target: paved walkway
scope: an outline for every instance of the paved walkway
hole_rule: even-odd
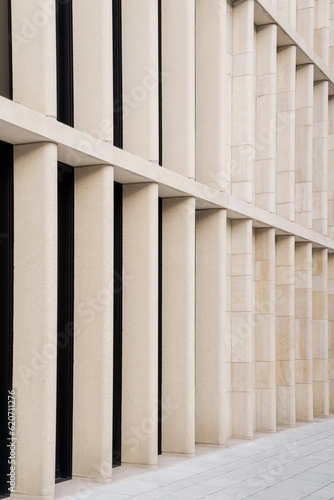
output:
[[[211,452],[217,448],[205,449],[205,453],[188,460],[184,460],[170,467],[161,467],[153,472],[136,468],[126,469],[137,475],[131,479],[123,480],[96,489],[98,485],[74,481],[57,485],[57,498],[79,500],[124,500],[129,499],[142,500],[169,499],[174,500],[179,499],[240,500],[246,498],[262,500],[334,499],[334,415],[329,420],[323,419],[308,425],[300,425],[292,430],[282,429],[278,433],[252,441],[237,442],[229,441],[228,448],[218,448],[219,451]],[[122,467],[114,473],[115,480],[122,479]],[[69,485],[77,490],[70,495],[65,494],[65,490]]]

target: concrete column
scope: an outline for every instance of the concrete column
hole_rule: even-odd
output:
[[[73,448],[73,476],[106,480],[111,479],[112,463],[112,366],[113,349],[112,342],[113,318],[113,168],[109,165],[80,168],[75,169],[75,255],[74,326],[75,330],[74,353]]]
[[[295,29],[296,29],[296,0],[277,0],[277,8],[279,12],[288,23]]]
[[[256,150],[255,201],[257,206],[273,213],[276,213],[276,82],[277,60],[277,26],[273,24],[263,27],[259,27],[257,30],[256,42],[257,54],[256,64],[257,68],[256,86],[257,90],[256,111]]]
[[[310,229],[312,228],[312,165],[313,143],[313,103],[314,67],[311,63],[307,65],[297,66],[296,79],[296,127],[295,138],[296,142],[295,173],[295,222]]]
[[[219,0],[208,1],[204,0],[196,0],[196,179],[200,182],[226,192],[228,179],[226,171],[225,151],[226,135],[226,64],[225,60],[226,50],[226,3]]]
[[[277,367],[277,424],[281,425],[294,426],[296,421],[295,398],[295,344],[294,317],[295,313],[294,302],[295,296],[294,292],[295,252],[295,240],[294,236],[278,236],[276,240],[276,330],[277,334],[276,339]]]
[[[224,444],[226,440],[226,372],[225,355],[227,342],[226,333],[226,210],[203,210],[197,212],[196,217],[196,442],[214,444]]]
[[[330,0],[330,20],[329,41],[329,67],[332,74],[334,70],[334,0]]]
[[[231,195],[232,191],[231,177],[232,171],[232,85],[233,77],[232,79],[233,56],[233,9],[232,0],[227,0],[226,5],[226,51],[225,55],[226,69],[225,81],[226,83],[225,106],[226,130],[226,166],[225,170],[226,178],[226,192]]]
[[[56,400],[57,339],[57,145],[44,143],[32,145],[16,146],[14,150],[14,242],[14,361],[13,386],[16,391],[16,498],[53,499],[55,488],[55,456]]]
[[[162,251],[162,358],[162,397],[163,407],[170,408],[170,412],[162,421],[162,450],[167,452],[186,453],[191,454],[195,452],[195,198],[172,198],[163,200],[162,225],[163,236]]]
[[[112,142],[113,136],[113,92],[112,69],[112,2],[105,0],[97,2],[93,0],[73,0],[73,41],[74,101],[74,127],[102,140]]]
[[[13,69],[13,100],[43,114],[56,118],[57,114],[56,59],[56,35],[55,2],[41,2],[37,0],[17,0],[11,3],[12,31]]]
[[[313,305],[312,309],[313,313],[312,329],[313,343],[313,405],[314,417],[327,416],[329,413],[329,394],[328,371],[328,261],[328,253],[327,249],[319,249],[313,249],[313,290],[312,297]]]
[[[196,27],[195,16],[195,0],[162,0],[162,111],[163,166],[190,178],[195,178],[195,77],[196,73],[195,66],[195,31]]]
[[[123,362],[122,437],[122,461],[126,463],[157,464],[157,425],[158,403],[158,187],[155,183],[126,185],[123,186],[123,274],[127,282],[123,286]]]
[[[232,433],[234,437],[252,438],[254,433],[254,373],[253,340],[253,315],[252,298],[253,294],[252,271],[252,220],[232,220],[232,266],[231,289],[232,323]]]
[[[158,3],[154,0],[122,0],[122,12],[123,96],[123,146],[125,150],[158,164],[159,158],[158,111],[159,75],[158,62]]]
[[[277,182],[277,193],[276,197],[277,207],[277,214],[291,221],[294,221],[295,181],[295,95],[296,73],[296,46],[283,47],[278,49],[277,60],[277,172],[276,176]]]
[[[334,254],[330,253],[332,254],[328,254],[328,321],[328,356],[329,390],[329,411],[334,414]]]
[[[314,45],[314,12],[315,0],[297,0],[296,24],[297,32],[303,37],[312,50]]]
[[[328,81],[318,82],[314,85],[313,131],[313,169],[312,182],[313,200],[312,229],[327,236],[328,228],[328,185],[327,187],[328,179]]]
[[[314,50],[328,66],[329,63],[329,49],[330,27],[330,0],[315,0],[314,32]]]
[[[328,125],[328,134],[329,132],[328,141],[328,205],[328,236],[332,238],[334,237],[334,98],[330,98],[328,105],[328,117],[329,121]]]
[[[255,169],[255,98],[254,100],[256,80],[255,67],[254,0],[246,0],[242,2],[236,2],[233,8],[233,66],[232,93],[232,195],[244,201],[253,203],[253,180]]]
[[[225,376],[226,380],[225,384],[226,390],[226,419],[227,439],[232,437],[232,392],[231,382],[232,360],[232,349],[231,326],[232,314],[231,310],[232,306],[231,301],[231,277],[232,269],[231,264],[232,242],[232,223],[231,219],[227,219],[226,224],[226,350],[225,354],[226,366],[226,374]]]
[[[296,416],[297,420],[313,421],[313,393],[312,348],[312,243],[308,242],[306,243],[296,243],[295,252],[295,344],[296,366]]]
[[[255,377],[256,399],[256,429],[264,431],[276,431],[276,350],[275,283],[275,229],[271,228],[267,229],[256,229],[255,236]]]

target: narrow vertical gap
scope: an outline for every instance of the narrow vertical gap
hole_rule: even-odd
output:
[[[158,454],[160,455],[162,452],[162,200],[163,199],[159,198],[159,212],[158,219],[159,223],[158,232],[158,236],[159,240],[158,245],[158,314]]]
[[[74,123],[74,110],[73,87],[73,53],[72,0],[56,0],[56,17],[57,51],[57,118],[60,122],[73,127]]]
[[[59,162],[58,167],[58,288],[57,349],[57,408],[56,431],[56,482],[72,478],[72,444],[73,422],[73,347],[74,293],[74,169]]]
[[[0,424],[0,496],[8,496],[8,480],[9,466],[8,462],[9,450],[7,446],[9,444],[8,413],[8,391],[12,391],[13,349],[13,146],[0,142],[1,165],[0,172],[0,274],[1,278],[0,283],[0,301],[1,305],[0,312]]]
[[[159,83],[159,104],[158,108],[159,116],[159,165],[162,166],[162,13],[161,8],[162,10],[162,3],[161,5],[162,0],[158,0],[158,61]]]
[[[113,108],[114,130],[114,146],[121,148],[123,148],[123,102],[122,65],[122,0],[113,0],[112,8],[113,16]]]
[[[123,220],[122,199],[123,197],[121,184],[115,183],[114,186],[114,322],[113,345],[113,467],[121,465],[121,432],[122,428],[121,424],[122,416],[122,288],[123,284],[122,279],[122,241],[123,233],[122,226]]]
[[[12,58],[11,35],[11,0],[3,0],[0,4],[0,95],[7,98],[12,99]]]

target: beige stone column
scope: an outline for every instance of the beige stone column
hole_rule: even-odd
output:
[[[312,297],[313,305],[312,309],[313,313],[312,329],[313,343],[313,405],[314,417],[327,416],[329,413],[329,394],[328,371],[328,261],[328,253],[327,249],[315,248],[313,251],[313,290]]]
[[[232,438],[232,391],[231,382],[232,360],[232,348],[231,327],[232,315],[231,308],[232,310],[231,297],[231,280],[232,268],[231,263],[232,255],[232,223],[231,219],[227,219],[226,224],[226,350],[225,354],[226,366],[226,374],[225,376],[226,380],[225,384],[226,390],[226,420],[227,438]]]
[[[234,437],[252,438],[254,431],[254,373],[253,340],[254,335],[252,298],[253,294],[252,269],[252,220],[232,220],[232,267],[231,290],[232,324],[232,418],[232,433]]]
[[[277,188],[276,200],[277,206],[277,214],[291,221],[294,221],[295,181],[295,94],[296,72],[296,46],[283,47],[278,49],[277,60],[277,172],[276,176]]]
[[[296,416],[297,420],[313,421],[313,385],[312,352],[312,243],[306,242],[304,243],[296,243],[295,252],[295,345],[296,367]]]
[[[190,178],[195,178],[195,80],[195,32],[196,28],[195,13],[195,0],[162,0],[162,111],[163,166]]]
[[[329,49],[330,27],[330,0],[315,0],[314,32],[314,50],[328,66],[329,63]]]
[[[296,29],[296,0],[277,0],[277,8],[279,12],[288,23],[295,29]]]
[[[297,66],[296,79],[296,130],[295,135],[296,145],[295,168],[295,222],[308,228],[312,228],[312,165],[313,143],[313,103],[314,67],[311,63],[307,65]]]
[[[11,3],[12,33],[13,67],[13,100],[41,113],[55,118],[57,114],[56,62],[56,35],[55,2],[41,2],[37,0],[17,0]]]
[[[295,240],[294,236],[278,236],[276,239],[276,345],[277,367],[277,424],[281,425],[294,426],[296,421],[295,400],[295,344],[294,317],[295,313],[294,302],[295,295],[294,291],[295,253]]]
[[[329,133],[328,140],[328,236],[332,238],[334,237],[334,98],[330,98],[328,104],[328,117],[329,121],[328,132]]]
[[[226,210],[201,210],[196,213],[196,442],[214,444],[224,444],[226,440],[226,369],[225,356],[227,343],[226,332]]]
[[[112,142],[113,136],[113,109],[112,64],[112,3],[108,0],[102,0],[98,2],[94,0],[73,0],[73,46],[74,96],[74,127],[102,140]]]
[[[232,104],[232,195],[244,201],[253,203],[253,181],[255,169],[255,87],[256,83],[255,66],[254,0],[246,0],[242,2],[235,2],[233,9],[233,53]]]
[[[275,284],[275,228],[256,229],[255,236],[255,363],[256,413],[256,429],[264,431],[276,431],[276,328],[275,305],[276,301]]]
[[[226,190],[228,194],[232,193],[231,175],[232,171],[232,83],[233,79],[232,75],[233,59],[233,8],[232,1],[228,0],[226,3],[226,51],[225,55],[226,69],[225,81],[226,81],[225,107],[226,127],[226,142],[225,146],[226,156],[226,166],[225,170],[226,176]]]
[[[297,0],[297,4],[296,21],[297,32],[302,36],[312,49],[314,45],[314,12],[315,0]]]
[[[196,0],[196,179],[200,182],[226,192],[228,179],[226,169],[225,153],[226,133],[226,64],[225,60],[226,52],[226,2],[215,0],[208,2],[204,0]]]
[[[312,182],[313,200],[312,229],[327,236],[328,228],[328,195],[327,191],[328,175],[328,81],[316,82],[314,87],[313,128],[313,171]]]
[[[163,407],[166,411],[162,423],[162,450],[167,452],[186,453],[191,454],[195,452],[195,198],[172,198],[163,200],[162,225],[163,240],[162,245],[162,397]]]
[[[334,254],[329,252],[328,257],[328,323],[328,356],[329,390],[329,411],[334,414]]]
[[[157,434],[158,394],[158,187],[155,183],[126,185],[123,186],[123,274],[124,278],[123,291],[123,358],[122,439],[122,461],[126,463],[157,464]]]
[[[41,144],[17,146],[14,149],[14,242],[14,358],[13,387],[16,392],[16,498],[53,499],[55,488],[55,457],[56,401],[57,340],[57,145],[45,143]]]
[[[122,21],[123,107],[123,146],[125,150],[158,164],[159,156],[158,111],[159,71],[158,66],[158,3],[154,0],[122,0]]]
[[[74,364],[73,435],[73,476],[92,478],[102,481],[110,480],[112,468],[112,356],[113,306],[113,167],[107,165],[81,168],[75,169],[75,236],[74,327],[75,331],[74,350]]]
[[[255,192],[255,201],[257,206],[273,213],[276,213],[276,82],[277,60],[277,26],[273,24],[257,28],[256,39],[256,48],[257,52],[256,65],[256,97],[256,157]]]
[[[334,0],[330,0],[330,20],[329,41],[329,66],[331,73],[333,72],[334,68]]]

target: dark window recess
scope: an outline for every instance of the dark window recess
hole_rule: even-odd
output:
[[[57,354],[57,409],[56,432],[56,482],[69,479],[72,475],[72,438],[73,416],[73,321],[74,299],[74,173],[72,168],[59,162],[58,167],[58,289]]]
[[[114,119],[114,144],[116,147],[123,148],[123,98],[122,91],[123,93],[122,82],[122,10],[121,6],[122,2],[121,0],[113,0],[112,8],[113,16],[113,97],[114,113],[113,111]]]
[[[12,60],[11,37],[11,0],[2,0],[0,3],[0,95],[7,98],[12,99]]]
[[[74,123],[73,85],[73,46],[72,23],[72,0],[56,0],[56,23],[57,45],[57,118],[60,122],[73,127]]]
[[[122,185],[115,182],[114,187],[114,312],[113,365],[113,467],[121,465],[121,422],[122,414],[121,410],[122,404],[122,196]]]
[[[158,61],[159,83],[159,90],[158,94],[159,104],[158,108],[159,110],[159,165],[162,166],[162,9],[161,0],[158,0]]]
[[[0,310],[0,496],[8,496],[7,474],[9,473],[8,456],[9,449],[7,446],[9,442],[8,425],[8,391],[12,389],[12,370],[13,348],[13,147],[0,141],[0,254],[0,301],[1,305]]]
[[[163,199],[159,198],[159,208],[158,219],[159,223],[158,230],[158,454],[160,455],[162,452],[162,200]]]

